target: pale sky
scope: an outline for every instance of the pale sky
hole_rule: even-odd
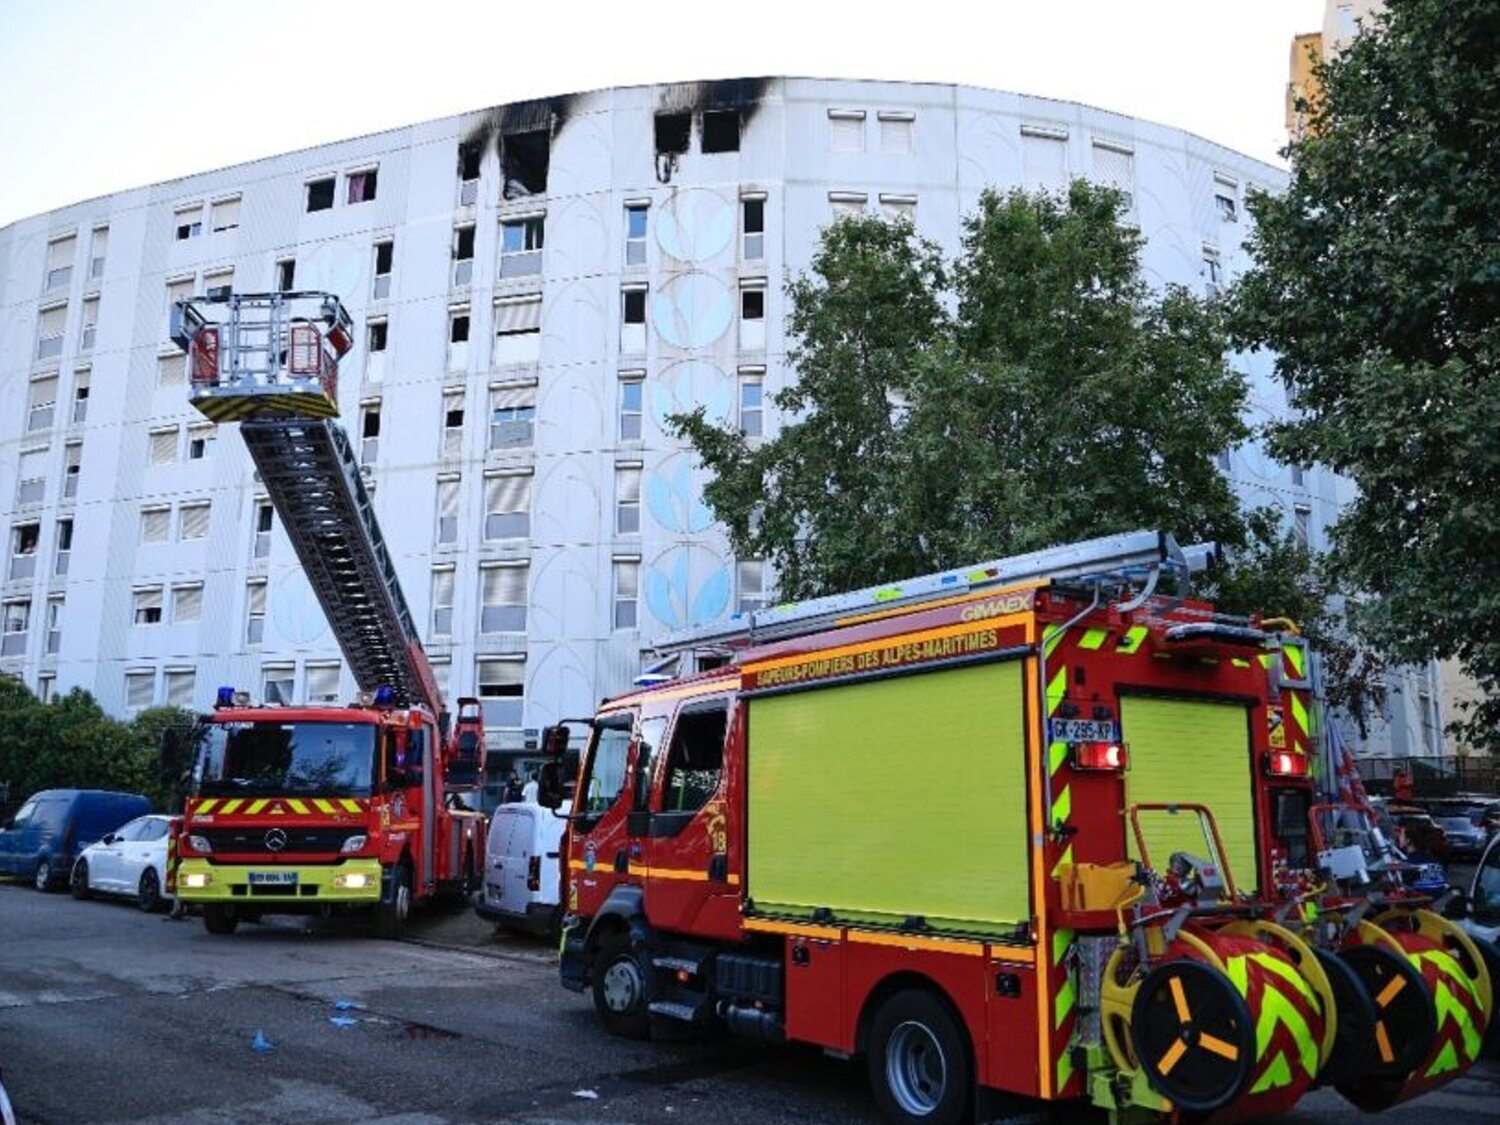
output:
[[[952,82],[1077,101],[1177,127],[1275,164],[1284,141],[1284,93],[1293,34],[1320,28],[1323,0],[1063,0],[1024,4],[1009,0],[872,0],[658,4],[564,0],[483,3],[255,0],[0,0],[0,225],[87,198],[284,152],[516,100],[616,85],[744,76],[782,75]]]

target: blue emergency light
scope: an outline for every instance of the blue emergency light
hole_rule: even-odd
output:
[[[215,707],[218,708],[228,708],[234,706],[235,702],[236,689],[232,686],[221,686],[217,689]]]
[[[396,692],[394,687],[390,685],[379,685],[374,694],[373,701],[374,707],[394,707],[396,702]]]

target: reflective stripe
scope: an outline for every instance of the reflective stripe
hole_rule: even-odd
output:
[[[230,814],[238,810],[245,800],[239,798],[227,799],[219,809],[219,814]]]
[[[269,799],[257,799],[250,804],[246,811],[249,815],[259,814],[269,803]]]
[[[318,798],[312,801],[318,810],[326,814],[331,814],[335,812],[335,808],[331,802],[325,799]]]
[[[1058,669],[1049,682],[1047,689],[1047,707],[1049,716],[1057,709],[1065,696],[1068,678],[1068,673],[1066,667]]]
[[[1074,862],[1073,857],[1073,846],[1069,844],[1057,863],[1053,868],[1051,874],[1054,879],[1060,878],[1060,870],[1065,866],[1070,865]]]
[[[1078,648],[1092,651],[1100,648],[1108,636],[1108,630],[1101,628],[1089,628],[1078,643]]]
[[[1071,813],[1071,792],[1070,787],[1064,785],[1054,797],[1053,806],[1054,823],[1059,822],[1066,823]]]
[[[309,811],[307,805],[303,801],[296,799],[289,798],[285,801],[292,809],[295,812],[301,815],[306,815]]]
[[[1300,733],[1308,733],[1308,711],[1303,701],[1296,692],[1291,692],[1289,696],[1293,718],[1296,722]]]
[[[1284,645],[1283,650],[1286,660],[1293,670],[1296,680],[1304,677],[1304,654],[1302,648],[1297,645]]]
[[[218,803],[218,799],[210,798],[199,801],[194,807],[193,811],[195,815],[211,813]]]
[[[1145,626],[1132,626],[1122,637],[1117,647],[1117,653],[1124,655],[1136,655],[1150,630]]]
[[[360,802],[348,798],[340,800],[346,811],[353,812],[359,812],[363,807]]]

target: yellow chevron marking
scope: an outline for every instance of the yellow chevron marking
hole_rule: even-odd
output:
[[[246,809],[247,814],[253,815],[261,813],[269,802],[269,799],[256,799]]]
[[[1293,966],[1277,957],[1266,954],[1254,954],[1256,961],[1265,969],[1275,974],[1299,993],[1315,1011],[1321,1011],[1322,1005],[1316,993],[1301,974]]]
[[[1048,626],[1043,635],[1043,656],[1050,656],[1057,646],[1063,639],[1066,631],[1055,626]]]
[[[1068,681],[1068,673],[1066,667],[1061,667],[1053,676],[1049,682],[1047,689],[1047,706],[1049,718],[1061,703],[1065,695]]]
[[[1056,1063],[1056,1091],[1063,1091],[1074,1072],[1071,1056],[1071,1051],[1063,1050],[1058,1055]]]
[[[1425,1073],[1425,1077],[1434,1077],[1458,1069],[1461,1064],[1454,1045],[1451,1041],[1444,1045],[1434,1062]]]
[[[285,815],[285,810],[281,804],[277,803],[269,809],[269,815]]]
[[[328,814],[334,813],[335,809],[332,803],[328,800],[319,798],[313,800],[314,806],[321,812]]]
[[[1068,757],[1068,743],[1061,741],[1054,741],[1049,744],[1049,774],[1055,775],[1066,762]]]
[[[1304,653],[1300,646],[1292,645],[1287,645],[1282,649],[1287,662],[1291,667],[1297,679],[1302,679],[1304,672]]]
[[[1250,661],[1240,658],[1232,658],[1231,661],[1232,666],[1238,668],[1249,668],[1252,666]]]
[[[1078,647],[1085,650],[1096,650],[1100,648],[1109,635],[1108,630],[1100,628],[1089,628],[1078,643]]]
[[[1062,856],[1052,870],[1051,875],[1054,879],[1060,878],[1059,872],[1061,868],[1074,862],[1073,857],[1073,848],[1071,843],[1065,850]]]
[[[1070,974],[1054,997],[1054,1009],[1053,1013],[1054,1029],[1060,1028],[1067,1017],[1072,1011],[1076,1001],[1076,991]]]
[[[1120,655],[1136,655],[1150,630],[1145,626],[1133,626],[1124,634],[1119,643],[1116,650]]]
[[[1291,1034],[1297,1046],[1302,1066],[1309,1078],[1316,1076],[1320,1063],[1320,1051],[1305,1018],[1278,988],[1264,987],[1261,994],[1261,1005],[1256,1028],[1257,1056],[1263,1056],[1269,1045],[1278,1023],[1283,1024]]]
[[[1284,1053],[1278,1052],[1259,1080],[1254,1084],[1250,1092],[1256,1094],[1291,1085],[1293,1080],[1291,1068]]]
[[[288,798],[287,803],[296,814],[305,815],[309,812],[307,805],[302,800]]]
[[[1300,731],[1308,731],[1308,713],[1305,705],[1298,694],[1294,692],[1289,695],[1292,713]]]
[[[362,807],[359,802],[352,799],[344,798],[341,802],[345,810],[351,812],[360,812]]]
[[[1482,1044],[1481,1035],[1473,1026],[1467,1012],[1449,987],[1446,981],[1440,981],[1434,993],[1434,1000],[1438,1018],[1439,1030],[1450,1018],[1457,1026],[1463,1041],[1465,1056],[1472,1061],[1478,1057]]]
[[[1059,821],[1065,824],[1068,820],[1071,813],[1071,789],[1067,786],[1063,786],[1060,791],[1055,795],[1053,803],[1053,816],[1054,824]]]
[[[243,799],[236,798],[226,800],[219,810],[220,814],[231,814],[238,810],[240,806],[244,803]]]
[[[1052,947],[1052,960],[1055,966],[1061,964],[1062,960],[1073,940],[1074,933],[1071,929],[1061,928],[1054,932]]]
[[[210,798],[199,801],[194,808],[194,814],[207,814],[212,812],[218,803],[218,799]]]

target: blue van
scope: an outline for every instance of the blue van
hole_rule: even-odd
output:
[[[0,830],[0,874],[17,875],[31,880],[42,892],[67,883],[74,861],[81,850],[131,820],[150,811],[150,801],[142,795],[93,790],[54,789],[37,792],[23,804],[7,826]]]

